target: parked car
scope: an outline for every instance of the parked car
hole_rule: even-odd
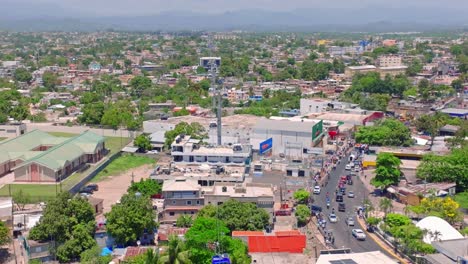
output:
[[[156,150],[151,150],[146,152],[148,153],[146,154],[156,154],[160,153]]]
[[[353,191],[349,191],[347,196],[349,197],[347,198],[354,198],[355,196],[354,192]]]
[[[318,185],[314,187],[313,193],[316,194],[320,194],[321,190],[320,185],[319,187]]]
[[[99,190],[99,186],[96,184],[90,184],[85,187],[91,189],[94,191],[98,191]]]
[[[351,170],[351,165],[350,164],[346,164],[345,166],[345,170]]]
[[[355,172],[360,172],[361,170],[362,169],[358,166],[357,165],[354,169]]]
[[[363,230],[359,229],[353,229],[352,231],[352,235],[358,240],[364,240],[366,239],[366,235]]]
[[[355,225],[355,221],[354,221],[353,217],[348,217],[346,221],[347,225],[350,226],[354,226]]]
[[[331,213],[330,212],[328,219],[329,217],[329,221],[332,223],[337,223],[338,219],[336,215],[337,214]]]
[[[79,193],[86,193],[93,194],[94,190],[94,188],[87,186],[83,188]]]
[[[320,206],[312,205],[310,208],[313,215],[315,215],[321,212],[322,212],[322,208]]]
[[[347,211],[346,210],[346,207],[344,203],[339,203],[338,206],[338,211],[343,212]]]

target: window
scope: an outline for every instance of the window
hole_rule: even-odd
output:
[[[186,201],[187,206],[188,205],[192,205],[192,201],[188,200],[190,201]]]
[[[176,201],[174,200],[172,200],[172,204],[176,204]]]
[[[200,201],[198,199],[196,202],[197,205],[200,205]]]
[[[192,216],[193,215],[196,213],[193,211],[190,212]]]
[[[170,217],[171,216],[174,216],[175,214],[175,212],[169,212]]]

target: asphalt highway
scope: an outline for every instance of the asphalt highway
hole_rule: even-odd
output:
[[[363,241],[358,241],[352,236],[351,231],[354,228],[361,228],[356,220],[357,216],[356,209],[363,204],[364,198],[369,195],[366,189],[358,178],[360,176],[353,176],[353,185],[346,185],[346,194],[343,201],[346,206],[346,212],[338,212],[338,202],[335,201],[335,192],[338,187],[338,183],[341,176],[349,174],[351,172],[344,169],[349,156],[347,156],[346,159],[342,159],[335,170],[331,172],[330,177],[326,186],[322,187],[320,195],[314,195],[314,205],[318,205],[323,209],[322,213],[327,221],[325,229],[331,231],[333,234],[335,239],[334,244],[337,249],[346,248],[350,248],[352,252],[382,251],[386,254],[372,239],[368,237]],[[336,223],[330,223],[328,216],[332,209],[333,207],[339,221]],[[355,220],[355,226],[348,226],[345,219],[350,216]],[[328,191],[331,203],[328,210],[326,206],[326,194]],[[355,195],[355,198],[348,198],[347,195],[348,191],[353,191]]]

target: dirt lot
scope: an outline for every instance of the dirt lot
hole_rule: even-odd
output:
[[[103,205],[104,209],[104,213],[109,212],[112,205],[116,203],[127,190],[131,183],[132,177],[132,172],[134,175],[134,181],[139,181],[143,178],[148,178],[154,166],[155,165],[146,165],[133,169],[131,169],[124,173],[120,175],[116,176],[111,176],[107,177],[102,181],[97,183],[99,187],[99,191],[95,192],[93,195],[93,197],[104,199]]]

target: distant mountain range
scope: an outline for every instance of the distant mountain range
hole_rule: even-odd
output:
[[[243,10],[227,12],[216,14],[205,14],[180,11],[165,12],[149,16],[116,16],[102,17],[89,14],[78,13],[53,5],[34,4],[26,7],[18,3],[12,2],[2,6],[2,10],[14,10],[14,12],[4,12],[0,18],[0,30],[33,31],[91,31],[112,29],[119,30],[155,31],[160,30],[230,30],[237,29],[253,31],[359,31],[374,32],[397,31],[420,31],[454,29],[468,27],[468,17],[463,9],[451,9],[442,7],[437,9],[421,7],[405,8],[392,8],[372,7],[348,9],[342,8],[327,8],[305,9],[283,12],[279,12],[260,10]]]

